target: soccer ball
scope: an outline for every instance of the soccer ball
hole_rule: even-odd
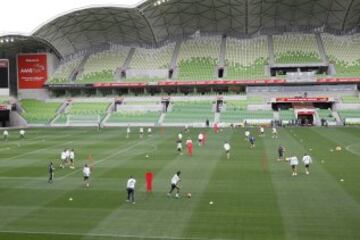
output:
[[[189,193],[187,193],[187,197],[190,198],[192,197],[192,195],[189,191]]]

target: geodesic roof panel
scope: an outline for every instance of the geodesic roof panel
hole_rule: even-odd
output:
[[[245,35],[255,34],[259,31],[284,31],[309,30],[320,27],[340,31],[348,31],[359,27],[360,19],[360,0],[148,0],[131,9],[113,6],[90,8],[75,11],[60,17],[44,25],[33,34],[51,43],[64,55],[99,45],[103,43],[115,43],[129,45],[155,45],[163,41],[181,36],[185,37],[199,31],[203,33],[215,33]]]

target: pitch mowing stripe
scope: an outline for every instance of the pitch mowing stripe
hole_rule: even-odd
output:
[[[69,196],[74,193],[69,190],[70,191],[62,192],[58,193],[56,197],[51,197],[51,200],[43,203],[43,204],[33,211],[27,214],[28,216],[35,215],[39,216],[39,213],[40,215],[44,210],[46,214],[45,208],[45,204],[47,205],[51,202],[57,201],[59,198],[62,203],[61,199],[64,199],[64,195]],[[16,218],[16,220],[12,221],[11,226],[9,223],[7,228],[15,226],[17,228],[23,224],[22,222],[26,223],[27,219],[25,216],[25,218],[21,216]],[[140,140],[139,145],[140,143],[140,145],[150,141],[152,141],[156,139],[156,137],[152,137],[154,138],[144,140],[146,141]],[[125,161],[126,162],[130,160],[126,158],[120,162],[119,160],[117,163],[122,165]],[[107,169],[103,169],[100,171],[105,172],[110,170],[109,168]],[[76,188],[80,188],[80,184],[79,185],[75,185],[75,186],[76,187],[71,190],[75,190]],[[50,212],[44,216],[46,218],[52,214]],[[89,210],[89,214],[93,214],[90,208]],[[96,190],[97,189],[93,190],[93,194],[96,194]],[[131,146],[128,148],[132,148],[136,146]],[[120,149],[119,152],[123,151],[123,149]],[[65,184],[69,184],[68,181],[67,183],[63,183]],[[133,142],[129,142],[130,145]],[[64,181],[58,181],[62,183]],[[95,173],[98,174],[100,173]]]
[[[270,179],[267,160],[263,159],[262,146],[262,138],[257,137],[256,148],[250,150],[250,145],[248,141],[244,139],[244,130],[235,131],[230,141],[232,148],[231,159],[227,160],[225,156],[217,163],[217,167],[212,177],[203,197],[205,202],[197,207],[192,219],[188,224],[187,231],[187,236],[206,236],[210,239],[216,239],[216,237],[226,237],[229,239],[279,239],[283,236],[280,214],[276,205],[276,195],[272,187],[269,183]],[[209,205],[209,200],[214,200],[214,205]],[[224,131],[225,136],[228,133]]]
[[[360,216],[360,206],[351,196],[344,191],[336,180],[323,169],[321,165],[317,163],[316,155],[313,156],[315,162],[312,166],[311,176],[306,176],[303,172],[303,167],[301,162],[299,166],[301,170],[298,177],[290,177],[290,166],[281,162],[272,161],[270,165],[272,174],[272,181],[277,193],[279,205],[283,219],[287,239],[313,239],[316,235],[316,239],[351,239],[359,237],[358,225]],[[282,132],[281,141],[286,143],[288,156],[293,153],[301,157],[300,153],[306,152],[303,146],[299,141],[300,135],[291,130]],[[266,140],[266,150],[269,157],[276,160],[277,144],[273,141]],[[316,145],[318,138],[313,135],[312,144]]]
[[[202,238],[184,237],[162,236],[140,235],[133,235],[111,234],[97,234],[93,233],[91,234],[87,234],[87,236],[92,238],[94,237],[109,238],[130,239],[156,239],[167,240],[165,239],[172,240],[208,240],[208,238]],[[0,233],[21,234],[40,235],[44,235],[65,236],[77,236],[81,237],[85,235],[80,233],[64,232],[59,232],[37,231],[4,231],[0,230]],[[212,240],[231,240],[233,239],[221,238],[215,238]]]
[[[15,222],[23,218],[25,218],[25,216],[29,216],[34,213],[34,212],[43,208],[45,204],[47,204],[54,200],[62,197],[67,194],[72,190],[79,189],[77,188],[81,187],[80,180],[81,179],[79,176],[79,184],[75,184],[71,185],[71,189],[67,189],[67,192],[64,193],[62,192],[56,194],[52,194],[51,197],[46,199],[42,199],[41,205],[39,202],[39,205],[34,208],[33,207],[28,209],[28,211],[24,210],[19,216],[15,216],[14,215],[15,219],[13,219],[9,217],[0,221],[0,226],[2,226],[12,224],[12,222]],[[35,184],[40,184],[39,179],[33,179],[32,181],[28,181],[24,182],[21,184],[24,188],[28,185]],[[10,194],[15,194],[17,190],[13,189],[11,189],[5,192],[5,193]],[[2,192],[2,197],[6,198],[7,196]],[[40,183],[44,182],[47,186],[49,184],[45,183],[45,178]],[[44,172],[46,172],[46,168],[44,168]],[[133,142],[129,142],[130,145]],[[58,182],[56,178],[55,180],[57,182]],[[147,140],[148,141],[151,139]]]
[[[139,205],[144,204],[149,207],[139,212],[138,205],[133,206],[126,204],[122,205],[91,231],[89,236],[98,232],[108,232],[131,235],[131,233],[139,231],[139,229],[148,236],[156,235],[163,236],[161,239],[167,239],[171,236],[182,240],[181,236],[192,214],[194,208],[199,200],[202,193],[205,189],[209,178],[219,158],[210,153],[216,160],[204,159],[199,158],[207,155],[209,149],[214,145],[218,145],[218,141],[210,140],[205,147],[199,147],[195,146],[194,155],[191,159],[187,155],[179,156],[175,148],[176,144],[172,142],[170,143],[175,152],[172,159],[168,159],[166,163],[155,175],[155,179],[169,179],[160,186],[164,190],[162,194],[150,197],[146,200],[142,199]],[[177,199],[167,198],[165,192],[169,190],[169,183],[171,176],[180,168],[183,173],[182,191],[186,191],[186,189],[191,189],[191,183],[186,183],[186,176],[195,176],[202,172],[201,177],[203,181],[197,183],[195,196],[190,201],[187,199]],[[144,186],[137,191],[144,192]],[[194,132],[199,130],[192,130],[191,136],[194,136]],[[175,132],[173,138],[177,138]],[[222,150],[217,152],[222,154]],[[223,148],[221,143],[220,148]],[[206,162],[206,167],[203,166]],[[158,181],[156,184],[160,184]]]

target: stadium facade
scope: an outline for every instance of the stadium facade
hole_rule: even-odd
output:
[[[0,37],[0,58],[7,62],[7,69],[2,80],[10,82],[3,92],[19,98],[39,98],[62,103],[54,115],[45,117],[47,125],[69,124],[69,118],[81,110],[66,114],[73,100],[64,101],[64,97],[102,97],[101,102],[106,102],[110,99],[111,105],[90,108],[92,123],[106,122],[113,117],[114,112],[121,115],[123,99],[119,100],[119,96],[139,95],[152,96],[158,99],[150,104],[136,104],[125,111],[140,113],[140,119],[149,113],[150,125],[165,124],[168,110],[176,121],[169,121],[168,125],[185,123],[176,113],[188,110],[191,106],[179,104],[173,111],[170,96],[183,102],[183,95],[212,95],[204,98],[213,102],[208,109],[201,103],[189,113],[205,108],[210,111],[188,122],[199,124],[209,117],[214,122],[221,122],[221,112],[229,115],[226,124],[249,122],[265,124],[281,120],[288,122],[304,120],[319,124],[331,122],[335,125],[359,122],[360,45],[359,22],[360,0],[280,1],[219,0],[215,1],[158,0],[143,2],[133,8],[114,6],[91,7],[77,10],[56,18],[37,28],[31,36],[9,35]],[[80,117],[72,122],[81,124],[89,120]],[[264,111],[265,116],[251,111]],[[252,97],[263,97],[253,102]],[[228,100],[223,94],[232,95]],[[130,122],[118,120],[124,125]],[[230,113],[230,105],[235,112]],[[154,117],[153,112],[161,113]]]

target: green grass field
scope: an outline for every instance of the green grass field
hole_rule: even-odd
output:
[[[125,139],[125,129],[103,129],[101,133],[91,128],[75,128],[71,129],[28,129],[25,140],[19,139],[18,131],[11,131],[8,143],[0,142],[0,239],[23,240],[59,240],[162,239],[166,240],[245,239],[273,240],[292,239],[360,239],[360,128],[295,128],[279,129],[279,139],[272,139],[268,128],[266,137],[257,137],[256,148],[250,150],[242,129],[227,129],[217,135],[208,129],[208,142],[202,147],[195,145],[193,157],[179,156],[176,151],[177,129],[154,130],[153,136],[140,139],[135,128],[130,139]],[[310,176],[304,175],[304,166],[300,164],[299,175],[292,178],[289,164],[276,161],[278,144],[285,145],[288,155],[295,154],[299,156],[308,151],[314,159]],[[57,168],[61,150],[68,147],[76,149],[76,170],[56,168],[54,184],[47,184],[47,166],[51,160],[55,162]],[[167,198],[171,177],[178,170],[182,171],[182,198]],[[95,161],[90,188],[83,187],[81,169],[90,153]],[[125,183],[130,174],[137,178],[136,205],[125,202]],[[145,192],[145,173],[148,169],[154,172],[154,191],[151,195]],[[232,145],[231,159],[227,160],[223,150],[223,144],[227,139]],[[191,129],[190,134],[194,141],[200,130]],[[337,145],[341,145],[344,150],[331,152]],[[192,199],[184,197],[187,192],[192,192]],[[189,134],[184,134],[185,140]],[[210,206],[209,201],[215,202]]]

